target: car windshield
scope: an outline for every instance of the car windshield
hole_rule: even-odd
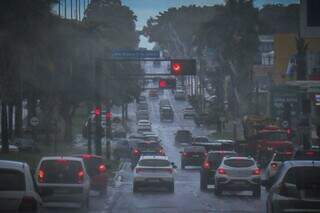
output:
[[[238,167],[236,168],[250,167],[254,165],[254,161],[253,160],[243,159],[228,159],[224,161],[224,164],[230,167]]]
[[[144,159],[139,161],[139,166],[146,167],[168,167],[170,166],[170,162],[166,160],[152,159]]]
[[[83,170],[81,163],[78,161],[66,160],[62,159],[59,159],[55,160],[46,160],[41,163],[40,168],[44,173],[44,183],[53,183],[70,184],[74,184],[78,183],[78,173]]]
[[[20,171],[15,170],[11,169],[5,169],[1,168],[0,171],[0,193],[1,195],[1,191],[24,191],[26,190],[25,175]]]

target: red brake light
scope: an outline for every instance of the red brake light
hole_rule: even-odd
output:
[[[316,154],[315,151],[309,150],[311,151],[306,151],[305,154],[306,155],[310,157],[316,156],[314,155]]]
[[[38,182],[43,183],[44,182],[45,174],[45,173],[41,168],[38,173]]]
[[[137,149],[134,149],[133,151],[133,155],[138,156],[140,153],[141,152]]]
[[[84,178],[84,171],[82,170],[80,170],[77,175],[78,175],[78,183],[82,183]]]
[[[83,157],[81,158],[88,159],[92,157],[92,155],[88,154],[84,154],[80,156]]]
[[[217,172],[218,170],[218,174],[223,175],[227,174],[226,173],[224,168],[218,168]]]
[[[102,164],[98,167],[99,172],[101,173],[105,173],[107,170],[106,166]]]
[[[205,169],[209,169],[210,167],[210,163],[207,161],[206,160],[203,164],[203,168]]]
[[[260,175],[261,172],[259,168],[256,168],[258,169],[253,170],[252,174],[255,175]]]
[[[275,163],[271,163],[271,167],[274,169],[276,169],[278,165]]]

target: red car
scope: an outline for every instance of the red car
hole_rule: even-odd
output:
[[[108,177],[107,172],[107,167],[104,163],[103,158],[100,156],[89,154],[82,154],[80,155],[75,155],[75,157],[79,157],[82,158],[85,164],[86,169],[90,178],[90,183],[91,189],[101,192],[99,193],[102,195],[106,194],[107,190]]]

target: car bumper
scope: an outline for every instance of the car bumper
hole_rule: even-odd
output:
[[[173,183],[174,183],[174,179],[170,177],[138,177],[134,178],[134,184],[140,186],[160,186],[169,185]]]
[[[82,187],[46,187],[40,186],[39,189],[39,193],[42,199],[43,203],[58,202],[70,202],[81,203],[85,201],[86,200],[89,193],[89,189],[86,189]]]
[[[215,183],[224,188],[224,189],[233,190],[240,190],[253,189],[258,186],[260,186],[260,178],[242,179],[239,178],[235,179],[229,179],[225,177],[219,177],[215,179]]]
[[[187,159],[182,159],[182,162],[183,160],[185,166],[201,166],[204,160],[204,158],[193,159],[189,159],[185,158]]]

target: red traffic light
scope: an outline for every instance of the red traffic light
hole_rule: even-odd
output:
[[[172,78],[169,78],[165,79],[159,79],[159,88],[162,89],[175,89],[176,87],[176,79]]]
[[[159,88],[167,88],[168,87],[168,83],[167,83],[166,79],[160,79],[159,82]]]
[[[181,75],[182,73],[182,64],[181,63],[177,63],[175,62],[171,64],[172,70],[172,74],[177,75]]]
[[[112,113],[110,112],[106,112],[106,115],[105,116],[107,121],[111,120],[112,118]]]
[[[95,115],[95,116],[99,116],[101,113],[101,108],[100,107],[96,107],[94,111]]]

